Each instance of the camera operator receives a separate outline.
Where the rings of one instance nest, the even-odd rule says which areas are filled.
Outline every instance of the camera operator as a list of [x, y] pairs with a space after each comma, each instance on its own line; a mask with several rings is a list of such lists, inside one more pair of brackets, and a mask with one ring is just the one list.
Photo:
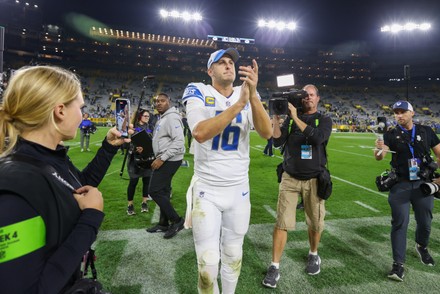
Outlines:
[[394, 115], [398, 126], [385, 132], [383, 139], [376, 139], [375, 160], [383, 160], [388, 151], [394, 151], [390, 164], [397, 174], [397, 183], [391, 187], [388, 198], [392, 213], [391, 228], [391, 241], [393, 256], [392, 270], [388, 273], [388, 278], [399, 281], [403, 281], [404, 273], [404, 267], [407, 239], [407, 230], [410, 216], [410, 204], [412, 205], [416, 222], [417, 222], [415, 238], [416, 244], [416, 250], [423, 264], [433, 266], [435, 262], [427, 250], [430, 236], [434, 197], [424, 195], [419, 188], [424, 181], [431, 180], [427, 174], [433, 174], [432, 161], [430, 154], [432, 148], [439, 162], [440, 156], [440, 140], [430, 127], [413, 123], [414, 109], [408, 101], [398, 101], [393, 106]]
[[296, 220], [296, 208], [299, 195], [303, 197], [310, 246], [306, 271], [310, 275], [320, 274], [320, 266], [321, 260], [317, 253], [321, 235], [324, 228], [325, 200], [321, 199], [317, 193], [318, 187], [317, 178], [327, 161], [325, 147], [332, 132], [332, 122], [330, 118], [321, 114], [317, 111], [320, 98], [317, 87], [313, 85], [307, 85], [302, 89], [307, 92], [307, 96], [301, 99], [303, 113], [299, 114], [297, 108], [288, 102], [289, 115], [280, 129], [279, 120], [279, 115], [274, 115], [273, 122], [273, 135], [275, 148], [284, 144], [283, 172], [279, 189], [277, 212], [277, 220], [274, 228], [273, 237], [272, 262], [263, 281], [263, 285], [274, 289], [280, 277], [279, 270], [279, 265], [284, 248], [287, 241], [287, 230], [295, 230]]
[[81, 152], [85, 151], [84, 150], [84, 141], [85, 139], [86, 146], [86, 150], [90, 152], [89, 145], [90, 139], [90, 135], [94, 126], [92, 122], [89, 118], [89, 114], [84, 112], [82, 121], [79, 127], [80, 131], [80, 140]]

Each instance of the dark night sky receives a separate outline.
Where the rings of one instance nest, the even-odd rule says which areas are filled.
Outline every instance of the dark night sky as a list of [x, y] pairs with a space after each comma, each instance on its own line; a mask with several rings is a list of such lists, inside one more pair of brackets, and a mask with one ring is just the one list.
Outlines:
[[[321, 44], [333, 46], [350, 42], [389, 42], [379, 31], [381, 26], [392, 21], [402, 21], [412, 20], [416, 22], [429, 21], [434, 26], [429, 34], [399, 36], [399, 38], [409, 38], [405, 42], [410, 43], [439, 43], [440, 11], [440, 0], [421, 0], [417, 1], [397, 0], [364, 1], [350, 0], [267, 0], [261, 1], [237, 0], [233, 1], [225, 0], [163, 1], [133, 0], [120, 1], [108, 0], [42, 0], [46, 22], [63, 24], [63, 17], [70, 12], [86, 15], [114, 28], [129, 29], [141, 32], [163, 34], [174, 36], [196, 37], [204, 39], [209, 34], [237, 37], [255, 38], [257, 43], [276, 43], [295, 45]], [[181, 9], [186, 8], [200, 10], [204, 17], [203, 22], [197, 25], [178, 24], [174, 21], [165, 22], [161, 20], [158, 13], [160, 8], [176, 8]], [[256, 28], [256, 23], [259, 18], [272, 18], [276, 16], [286, 20], [295, 20], [298, 26], [297, 30], [288, 36], [272, 33]]]

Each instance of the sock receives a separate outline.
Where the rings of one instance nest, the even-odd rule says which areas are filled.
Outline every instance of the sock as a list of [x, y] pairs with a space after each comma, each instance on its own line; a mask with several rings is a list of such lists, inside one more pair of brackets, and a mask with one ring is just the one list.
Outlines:
[[276, 269], [279, 269], [279, 263], [271, 262], [271, 266], [275, 266]]
[[318, 254], [317, 250], [316, 252], [313, 252], [309, 250], [309, 255], [318, 255]]

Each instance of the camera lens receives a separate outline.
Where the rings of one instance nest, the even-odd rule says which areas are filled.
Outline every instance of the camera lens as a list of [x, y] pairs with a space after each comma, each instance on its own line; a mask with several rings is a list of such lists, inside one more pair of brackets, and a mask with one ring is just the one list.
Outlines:
[[437, 192], [438, 192], [440, 187], [435, 183], [424, 183], [420, 185], [420, 190], [421, 190], [423, 194], [427, 195], [431, 195]]

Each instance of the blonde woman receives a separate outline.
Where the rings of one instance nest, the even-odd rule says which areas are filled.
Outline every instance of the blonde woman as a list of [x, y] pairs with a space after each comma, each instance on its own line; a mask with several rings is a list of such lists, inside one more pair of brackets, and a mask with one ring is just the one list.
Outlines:
[[19, 69], [12, 77], [4, 95], [0, 110], [0, 233], [6, 238], [0, 254], [0, 285], [3, 293], [62, 293], [72, 285], [78, 276], [81, 258], [95, 240], [98, 229], [103, 219], [103, 199], [101, 193], [97, 188], [119, 147], [124, 141], [116, 129], [110, 129], [94, 159], [81, 171], [74, 166], [67, 155], [67, 151], [60, 143], [74, 138], [82, 118], [81, 110], [84, 104], [80, 83], [77, 77], [70, 72], [61, 68], [48, 66], [37, 66]]

